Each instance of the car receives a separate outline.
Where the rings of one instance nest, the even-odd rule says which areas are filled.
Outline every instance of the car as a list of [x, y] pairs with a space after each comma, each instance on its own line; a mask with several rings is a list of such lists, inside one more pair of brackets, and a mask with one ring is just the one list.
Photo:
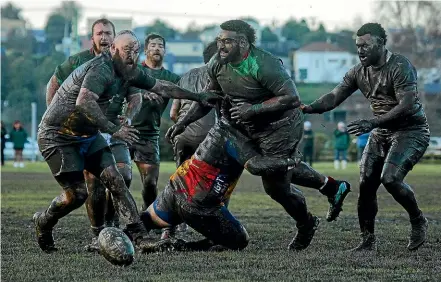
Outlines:
[[[28, 137], [23, 150], [23, 160], [34, 160], [34, 159], [39, 161], [43, 160], [43, 158], [39, 150], [39, 148], [37, 142], [29, 137]], [[13, 147], [13, 142], [9, 141], [5, 141], [5, 147], [4, 152], [5, 160], [14, 160], [15, 153]], [[6, 135], [6, 140], [8, 140], [10, 136]]]
[[429, 145], [425, 153], [425, 156], [434, 157], [441, 157], [441, 137], [430, 137]]

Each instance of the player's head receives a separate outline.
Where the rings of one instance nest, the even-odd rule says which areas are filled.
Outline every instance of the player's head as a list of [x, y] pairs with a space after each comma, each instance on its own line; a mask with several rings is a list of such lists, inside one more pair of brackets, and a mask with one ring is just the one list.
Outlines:
[[128, 30], [121, 30], [115, 37], [114, 41], [110, 47], [110, 51], [115, 69], [119, 74], [124, 76], [127, 75], [137, 67], [137, 63], [139, 55], [140, 42], [136, 36], [132, 31]]
[[21, 129], [22, 125], [20, 121], [18, 120], [16, 120], [13, 124], [14, 129], [18, 130]]
[[91, 28], [92, 34], [91, 38], [94, 50], [96, 54], [100, 54], [100, 53], [109, 49], [114, 39], [115, 35], [115, 28], [113, 23], [105, 18], [102, 18], [97, 20], [93, 23]]
[[205, 64], [207, 64], [210, 60], [217, 52], [217, 41], [212, 41], [206, 46], [203, 52], [203, 59]]
[[249, 24], [244, 21], [240, 20], [230, 20], [225, 22], [220, 25], [221, 31], [218, 36], [217, 39], [218, 56], [221, 63], [224, 64], [231, 62], [238, 62], [242, 59], [242, 55], [248, 50], [250, 45], [254, 43], [256, 38], [255, 35], [255, 31]]
[[344, 122], [338, 122], [337, 126], [338, 130], [343, 131], [347, 130], [346, 129], [346, 126]]
[[159, 65], [162, 65], [163, 59], [164, 59], [166, 43], [165, 38], [158, 34], [152, 33], [146, 36], [144, 50], [146, 57], [149, 61], [153, 62]]
[[365, 23], [357, 32], [356, 42], [358, 55], [360, 59], [361, 64], [366, 67], [376, 64], [380, 59], [385, 49], [385, 45], [387, 41], [387, 37], [386, 33], [384, 29], [380, 24], [376, 23]]

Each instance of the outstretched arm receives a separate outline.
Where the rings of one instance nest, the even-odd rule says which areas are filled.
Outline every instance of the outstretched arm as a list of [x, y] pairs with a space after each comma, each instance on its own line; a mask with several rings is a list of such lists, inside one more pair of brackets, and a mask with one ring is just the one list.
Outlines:
[[302, 105], [301, 107], [304, 113], [316, 113], [320, 114], [332, 110], [338, 106], [358, 89], [356, 77], [356, 66], [347, 72], [341, 83], [334, 88], [331, 92], [324, 95], [319, 98], [309, 105]]
[[179, 99], [174, 99], [170, 110], [170, 117], [172, 121], [176, 123], [177, 121], [179, 111], [181, 107], [181, 100]]
[[171, 82], [166, 81], [162, 80], [157, 80], [152, 77], [144, 70], [140, 67], [138, 67], [135, 72], [134, 78], [130, 80], [131, 84], [136, 87], [154, 92], [166, 98], [182, 99], [186, 99], [201, 102], [209, 105], [219, 99], [218, 95], [211, 93], [195, 93], [182, 88]]
[[57, 79], [55, 75], [53, 75], [49, 81], [47, 85], [46, 94], [46, 105], [49, 106], [55, 95], [60, 86]]

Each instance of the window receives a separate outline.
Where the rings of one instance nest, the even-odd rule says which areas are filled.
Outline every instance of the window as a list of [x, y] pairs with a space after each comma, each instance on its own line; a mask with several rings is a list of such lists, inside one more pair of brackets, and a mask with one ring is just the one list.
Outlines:
[[308, 76], [308, 70], [306, 69], [299, 69], [299, 79], [302, 80], [306, 80]]
[[339, 61], [336, 59], [328, 59], [329, 64], [330, 63], [335, 63]]
[[196, 44], [192, 46], [193, 51], [195, 52], [199, 51], [199, 46], [200, 45]]

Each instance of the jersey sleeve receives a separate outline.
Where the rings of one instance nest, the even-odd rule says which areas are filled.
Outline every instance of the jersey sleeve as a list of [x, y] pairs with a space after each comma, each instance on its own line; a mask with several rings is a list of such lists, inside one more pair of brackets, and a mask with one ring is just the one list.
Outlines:
[[352, 94], [354, 92], [358, 89], [357, 78], [357, 69], [359, 69], [358, 65], [350, 69], [345, 75], [342, 81], [335, 87], [333, 92], [339, 93], [341, 92], [348, 93]]
[[257, 79], [262, 85], [264, 87], [269, 90], [276, 95], [279, 93], [282, 88], [292, 88], [292, 91], [296, 91], [295, 89], [295, 85], [292, 79], [291, 79], [283, 65], [282, 61], [278, 58], [266, 55], [267, 58], [258, 63], [258, 68], [256, 73]]
[[58, 66], [56, 67], [55, 72], [54, 74], [56, 78], [59, 85], [61, 85], [74, 70], [74, 64], [75, 66], [74, 58], [70, 57], [68, 59]]
[[392, 76], [393, 78], [393, 86], [397, 97], [401, 96], [406, 93], [413, 92], [417, 96], [417, 74], [415, 69], [411, 63], [406, 59], [404, 57], [402, 61], [397, 62], [396, 66], [393, 70]]
[[154, 87], [156, 83], [156, 79], [149, 74], [148, 73], [143, 67], [139, 66], [137, 66], [137, 71], [136, 69], [137, 74], [135, 78], [131, 79], [130, 82], [132, 86], [146, 90], [149, 90]]
[[99, 64], [101, 65], [94, 66], [88, 69], [84, 77], [83, 82], [81, 87], [89, 90], [99, 96], [101, 96], [104, 92], [107, 87], [112, 81], [114, 79], [112, 71], [108, 66], [104, 64]]
[[219, 63], [215, 54], [210, 60], [207, 65], [207, 73], [208, 73], [210, 89], [208, 90], [217, 90], [221, 91], [222, 90], [217, 80], [217, 73], [219, 70]]

